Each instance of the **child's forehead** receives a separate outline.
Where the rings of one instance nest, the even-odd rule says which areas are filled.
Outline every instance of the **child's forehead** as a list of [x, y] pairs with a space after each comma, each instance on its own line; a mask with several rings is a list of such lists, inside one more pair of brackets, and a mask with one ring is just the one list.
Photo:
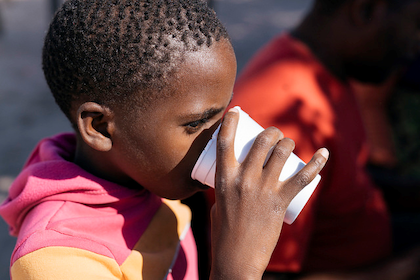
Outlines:
[[[127, 101], [130, 104], [121, 104], [119, 113], [126, 114], [124, 107], [128, 105], [141, 114], [154, 115], [156, 111], [163, 110], [174, 109], [191, 101], [198, 104], [208, 102], [210, 96], [214, 97], [211, 102], [216, 103], [220, 103], [220, 99], [218, 99], [218, 92], [222, 91], [227, 92], [229, 101], [232, 93], [234, 81], [236, 77], [236, 60], [231, 43], [226, 39], [222, 39], [208, 47], [204, 46], [198, 50], [185, 53], [182, 59], [178, 61], [173, 73], [165, 78], [157, 84], [146, 89], [133, 92], [134, 96]], [[224, 103], [226, 98], [224, 96], [221, 103]]]
[[190, 107], [198, 107], [202, 106], [204, 108], [211, 107], [217, 108], [225, 106], [230, 101], [236, 76], [236, 60], [231, 43], [227, 40], [221, 40], [209, 47], [205, 47], [198, 51], [188, 53], [183, 61], [179, 65], [175, 73], [165, 82], [165, 86], [161, 89], [153, 89], [151, 93], [153, 100], [145, 109], [150, 112], [150, 110], [167, 110], [173, 108], [174, 112], [179, 106], [183, 106], [188, 103]]
[[193, 75], [197, 75], [204, 71], [206, 72], [211, 71], [224, 71], [229, 70], [229, 67], [233, 67], [236, 68], [236, 59], [233, 47], [228, 39], [221, 39], [210, 46], [203, 47], [196, 51], [190, 51], [185, 53], [181, 63], [180, 64], [178, 70], [180, 71], [189, 69], [193, 68], [196, 72], [189, 73]]
[[201, 82], [203, 87], [211, 83], [217, 83], [222, 82], [223, 78], [226, 76], [236, 75], [236, 58], [232, 46], [228, 40], [220, 40], [211, 46], [200, 49], [199, 51], [186, 53], [185, 57], [180, 64], [174, 77], [173, 83], [178, 87], [183, 85], [183, 83], [188, 83]]

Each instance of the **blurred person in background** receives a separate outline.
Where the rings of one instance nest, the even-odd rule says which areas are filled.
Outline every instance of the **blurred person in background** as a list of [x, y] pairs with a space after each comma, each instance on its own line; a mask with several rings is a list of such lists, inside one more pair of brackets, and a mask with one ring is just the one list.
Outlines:
[[416, 60], [392, 74], [385, 82], [378, 85], [361, 83], [353, 80], [352, 85], [358, 101], [366, 129], [369, 144], [368, 171], [375, 184], [380, 187], [388, 206], [393, 216], [393, 221], [395, 248], [400, 251], [410, 247], [413, 241], [418, 238], [420, 223], [420, 144], [418, 140], [420, 136], [420, 113], [418, 109], [420, 105], [420, 56], [417, 56]]
[[[307, 162], [318, 146], [325, 146], [331, 151], [330, 162], [323, 171], [321, 182], [301, 214], [293, 224], [284, 226], [276, 249], [267, 270], [266, 278], [345, 279], [410, 279], [418, 273], [420, 265], [419, 252], [416, 248], [400, 255], [401, 250], [394, 245], [399, 243], [393, 238], [400, 236], [393, 231], [393, 221], [382, 192], [374, 183], [367, 170], [370, 152], [364, 122], [354, 90], [353, 83], [375, 84], [392, 83], [390, 76], [415, 57], [418, 52], [420, 32], [420, 0], [315, 0], [313, 6], [300, 24], [292, 32], [281, 34], [272, 40], [253, 57], [237, 80], [231, 105], [238, 105], [264, 127], [275, 126], [279, 128], [296, 143], [295, 153]], [[408, 247], [413, 248], [418, 240], [414, 240]]]

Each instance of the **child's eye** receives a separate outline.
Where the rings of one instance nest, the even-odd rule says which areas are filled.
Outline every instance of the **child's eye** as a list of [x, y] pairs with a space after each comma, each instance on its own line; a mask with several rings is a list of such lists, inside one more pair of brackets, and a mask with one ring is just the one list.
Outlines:
[[187, 134], [192, 134], [200, 130], [200, 129], [204, 124], [208, 122], [208, 119], [206, 118], [205, 118], [191, 122], [188, 123], [184, 125]]

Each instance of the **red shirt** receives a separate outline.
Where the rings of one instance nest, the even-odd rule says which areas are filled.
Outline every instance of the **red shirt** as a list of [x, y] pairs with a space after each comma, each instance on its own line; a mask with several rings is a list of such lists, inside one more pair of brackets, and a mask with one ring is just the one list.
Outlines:
[[279, 242], [268, 267], [269, 271], [293, 272], [352, 268], [368, 265], [389, 255], [391, 248], [391, 233], [389, 216], [380, 191], [376, 189], [368, 177], [365, 168], [367, 157], [367, 147], [364, 129], [355, 98], [348, 85], [338, 80], [324, 67], [304, 44], [285, 33], [274, 39], [256, 54], [237, 81], [231, 106], [238, 105], [264, 127], [275, 126], [282, 130], [285, 136], [294, 140], [296, 144], [295, 153], [307, 163], [318, 148], [325, 147], [330, 150], [330, 158], [321, 174], [322, 180], [308, 203], [292, 225], [284, 224]]

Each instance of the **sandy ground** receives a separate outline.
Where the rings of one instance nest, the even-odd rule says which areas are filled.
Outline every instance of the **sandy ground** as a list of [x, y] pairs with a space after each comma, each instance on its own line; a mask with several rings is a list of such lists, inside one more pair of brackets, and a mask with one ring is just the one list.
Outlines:
[[[0, 0], [0, 24], [1, 28], [0, 39], [0, 130], [1, 134], [0, 143], [0, 201], [4, 200], [7, 195], [8, 188], [13, 179], [17, 175], [30, 152], [38, 141], [44, 137], [52, 135], [56, 133], [70, 130], [70, 126], [55, 104], [43, 77], [40, 59], [43, 38], [51, 17], [49, 0]], [[242, 68], [244, 64], [255, 51], [275, 34], [296, 24], [311, 4], [312, 0], [219, 0], [214, 2], [214, 7], [219, 16], [226, 26], [232, 38], [238, 61], [238, 70]], [[9, 279], [9, 259], [15, 243], [15, 238], [8, 236], [7, 224], [0, 218], [0, 279]]]

